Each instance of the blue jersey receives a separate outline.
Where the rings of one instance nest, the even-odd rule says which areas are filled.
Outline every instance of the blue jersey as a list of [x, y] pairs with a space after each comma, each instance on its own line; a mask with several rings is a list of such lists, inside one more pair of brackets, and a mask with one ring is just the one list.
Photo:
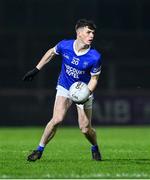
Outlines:
[[64, 87], [65, 89], [69, 89], [71, 85], [75, 82], [80, 81], [85, 82], [87, 85], [90, 80], [91, 76], [100, 74], [101, 70], [101, 54], [96, 51], [96, 50], [89, 47], [85, 52], [80, 53], [76, 52], [74, 45], [75, 40], [63, 40], [56, 45], [54, 49], [56, 54], [58, 54], [62, 56], [62, 65], [60, 74], [58, 79], [58, 83], [57, 84]]

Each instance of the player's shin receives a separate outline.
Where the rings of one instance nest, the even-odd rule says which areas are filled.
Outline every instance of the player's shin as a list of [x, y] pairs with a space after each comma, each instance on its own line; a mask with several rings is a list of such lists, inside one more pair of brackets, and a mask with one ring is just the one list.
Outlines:
[[92, 145], [96, 145], [97, 143], [97, 139], [95, 130], [92, 128], [87, 128], [89, 129], [85, 132], [84, 133], [85, 136]]
[[40, 144], [46, 145], [54, 136], [56, 132], [57, 128], [57, 125], [54, 124], [53, 121], [50, 121], [47, 125], [42, 136], [41, 141], [40, 139]]

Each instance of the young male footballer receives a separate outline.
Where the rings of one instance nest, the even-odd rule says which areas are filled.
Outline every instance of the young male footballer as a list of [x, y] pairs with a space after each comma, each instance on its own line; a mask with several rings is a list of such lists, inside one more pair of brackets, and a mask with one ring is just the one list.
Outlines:
[[52, 118], [51, 119], [46, 126], [38, 146], [37, 149], [32, 152], [27, 158], [28, 161], [35, 161], [38, 159], [40, 159], [43, 153], [44, 149], [48, 143], [54, 136], [56, 132], [58, 126], [63, 120], [65, 116], [67, 111], [71, 105], [72, 101], [69, 96], [69, 89], [71, 85], [75, 82], [80, 81], [85, 82], [88, 86], [90, 93], [88, 100], [83, 104], [76, 104], [77, 108], [78, 116], [78, 121], [80, 129], [87, 139], [91, 144], [92, 159], [97, 161], [101, 161], [101, 156], [97, 141], [96, 134], [95, 130], [93, 129], [91, 124], [93, 95], [92, 94], [96, 87], [98, 82], [99, 75], [101, 71], [101, 54], [96, 50], [91, 47], [91, 44], [94, 38], [96, 27], [93, 21], [84, 19], [79, 19], [75, 25], [76, 35], [76, 39], [67, 40], [63, 40], [59, 42], [56, 46], [48, 50], [42, 58], [34, 69], [26, 73], [22, 80], [27, 81], [31, 81], [47, 63], [53, 59], [55, 55], [62, 55], [62, 65], [56, 88], [57, 90], [54, 106]]

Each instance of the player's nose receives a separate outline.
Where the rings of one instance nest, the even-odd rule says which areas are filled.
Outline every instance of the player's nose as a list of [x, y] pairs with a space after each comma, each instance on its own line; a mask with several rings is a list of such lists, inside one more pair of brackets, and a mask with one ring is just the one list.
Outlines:
[[94, 38], [94, 34], [92, 33], [90, 33], [90, 39], [93, 39]]

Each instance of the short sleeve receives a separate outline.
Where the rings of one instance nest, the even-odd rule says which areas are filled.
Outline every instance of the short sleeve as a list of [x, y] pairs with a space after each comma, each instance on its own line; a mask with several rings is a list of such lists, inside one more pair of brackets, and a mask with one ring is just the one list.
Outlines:
[[91, 76], [97, 75], [101, 73], [101, 56], [100, 54], [97, 58], [97, 60], [96, 58], [93, 64], [90, 72]]
[[63, 46], [64, 40], [60, 41], [54, 48], [55, 55], [56, 54], [58, 55], [61, 54]]

